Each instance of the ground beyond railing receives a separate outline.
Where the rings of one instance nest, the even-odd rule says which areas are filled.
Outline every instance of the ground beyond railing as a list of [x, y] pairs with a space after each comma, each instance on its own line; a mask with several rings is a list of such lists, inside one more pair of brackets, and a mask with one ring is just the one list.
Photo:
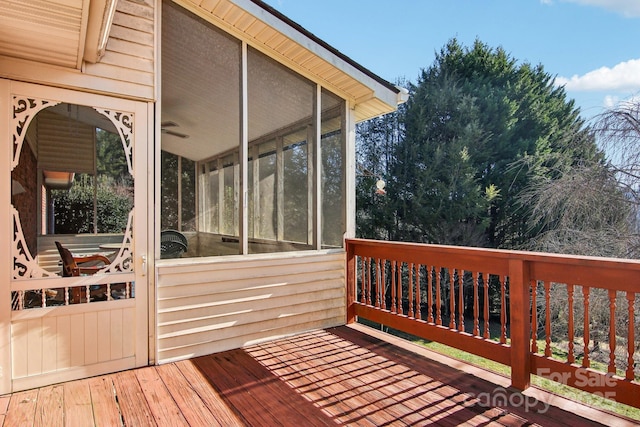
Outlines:
[[511, 367], [511, 379], [513, 387], [523, 390], [529, 386], [531, 373], [625, 404], [640, 408], [640, 369], [639, 340], [640, 315], [634, 307], [640, 306], [640, 262], [636, 261], [497, 250], [353, 239], [346, 240], [347, 259], [347, 323], [363, 318], [429, 340], [439, 342]]

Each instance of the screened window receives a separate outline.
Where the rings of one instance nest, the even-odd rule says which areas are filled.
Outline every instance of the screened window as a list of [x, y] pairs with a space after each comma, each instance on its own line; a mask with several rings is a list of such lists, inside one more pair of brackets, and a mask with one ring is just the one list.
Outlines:
[[[163, 12], [162, 103], [162, 225], [183, 232], [189, 243], [189, 250], [181, 256], [202, 256], [318, 249], [322, 247], [341, 247], [345, 224], [344, 176], [344, 100], [325, 90], [319, 91], [317, 85], [251, 47], [246, 47], [246, 57], [240, 42], [170, 2], [165, 2]], [[246, 76], [240, 71], [246, 66]]]

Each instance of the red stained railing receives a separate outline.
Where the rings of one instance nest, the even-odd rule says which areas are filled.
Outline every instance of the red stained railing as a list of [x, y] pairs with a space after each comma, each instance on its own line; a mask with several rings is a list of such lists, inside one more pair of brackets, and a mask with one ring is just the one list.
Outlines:
[[640, 362], [638, 335], [640, 316], [635, 306], [640, 304], [640, 261], [510, 251], [353, 239], [346, 241], [347, 259], [347, 303], [348, 323], [361, 318], [428, 340], [439, 342], [510, 366], [512, 385], [522, 391], [529, 386], [531, 374], [539, 375], [613, 400], [640, 408]]

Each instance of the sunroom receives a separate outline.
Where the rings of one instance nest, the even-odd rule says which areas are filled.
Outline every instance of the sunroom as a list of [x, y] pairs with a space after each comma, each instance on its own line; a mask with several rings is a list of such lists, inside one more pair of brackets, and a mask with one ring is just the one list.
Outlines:
[[161, 198], [160, 221], [162, 229], [177, 229], [188, 237], [188, 251], [182, 256], [195, 257], [340, 248], [346, 228], [345, 189], [346, 181], [346, 103], [343, 99], [250, 46], [244, 47], [239, 40], [177, 6], [165, 3], [163, 22], [161, 125]]
[[[12, 307], [5, 315], [7, 350], [0, 363], [11, 371], [1, 388], [9, 391], [221, 351], [302, 331], [346, 323], [344, 239], [354, 234], [355, 123], [394, 110], [405, 93], [346, 57], [261, 1], [159, 1], [109, 0], [47, 8], [36, 2], [8, 2], [0, 12], [1, 25], [29, 35], [18, 43], [0, 45], [1, 127], [10, 130], [3, 142], [9, 148], [0, 160], [9, 172], [2, 193], [9, 209], [0, 213], [12, 245], [4, 250], [4, 305]], [[44, 23], [35, 29], [28, 24], [35, 18]]]

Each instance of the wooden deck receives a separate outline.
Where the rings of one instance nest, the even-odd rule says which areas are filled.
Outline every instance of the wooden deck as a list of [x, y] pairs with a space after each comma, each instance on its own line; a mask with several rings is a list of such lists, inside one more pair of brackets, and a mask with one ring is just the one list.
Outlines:
[[[358, 426], [407, 425], [532, 425], [625, 425], [625, 421], [582, 407], [572, 406], [565, 411], [502, 388], [497, 384], [456, 369], [453, 362], [438, 362], [411, 351], [410, 344], [397, 346], [376, 336], [362, 333], [363, 326], [316, 331], [257, 345], [180, 362], [128, 371], [16, 393], [0, 398], [2, 426], [91, 426], [157, 426], [317, 426], [340, 425]], [[502, 394], [512, 406], [500, 407], [488, 404]], [[571, 412], [589, 416], [603, 424], [594, 422]]]

